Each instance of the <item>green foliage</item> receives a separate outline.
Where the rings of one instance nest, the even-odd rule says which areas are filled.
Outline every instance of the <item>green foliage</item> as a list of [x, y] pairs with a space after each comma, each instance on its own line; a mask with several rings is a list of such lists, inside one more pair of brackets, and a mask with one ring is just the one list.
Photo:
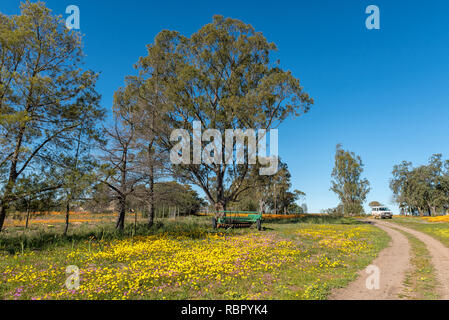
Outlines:
[[449, 210], [449, 160], [443, 161], [441, 154], [435, 154], [431, 156], [428, 164], [413, 168], [412, 163], [404, 161], [400, 164], [393, 167], [393, 177], [390, 182], [390, 187], [393, 192], [395, 200], [403, 210], [410, 212], [418, 211], [422, 216], [426, 211], [435, 216], [438, 212]]
[[[160, 209], [170, 207], [178, 207], [180, 215], [188, 215], [195, 214], [205, 203], [203, 199], [199, 197], [198, 193], [188, 185], [185, 185], [172, 181], [160, 182], [154, 184], [155, 208]], [[115, 196], [104, 184], [99, 184], [93, 189], [92, 198], [85, 202], [83, 206], [90, 211], [97, 212], [113, 211], [115, 206], [110, 204], [114, 204]], [[147, 214], [147, 202], [145, 198], [148, 193], [148, 187], [143, 184], [135, 186], [135, 190], [132, 195], [127, 198], [127, 207]]]
[[321, 212], [330, 215], [328, 216], [337, 217], [343, 217], [344, 215], [344, 208], [342, 204], [340, 203], [337, 207], [333, 208], [329, 208], [327, 209], [321, 210]]
[[219, 232], [210, 228], [210, 219], [202, 217], [186, 217], [181, 220], [172, 221], [166, 220], [158, 221], [151, 229], [145, 224], [139, 223], [136, 229], [130, 224], [125, 226], [124, 230], [119, 231], [110, 224], [96, 225], [92, 226], [84, 225], [71, 231], [67, 235], [63, 235], [60, 230], [50, 230], [43, 228], [34, 229], [23, 232], [8, 232], [0, 234], [0, 252], [6, 252], [12, 254], [20, 252], [23, 250], [46, 250], [57, 247], [78, 245], [80, 242], [91, 241], [95, 242], [105, 240], [124, 239], [136, 236], [142, 236], [158, 234], [163, 234], [176, 236], [181, 235], [188, 236], [194, 239], [204, 238], [207, 234]]
[[[161, 145], [170, 150], [174, 144], [170, 139], [170, 133], [175, 129], [185, 129], [192, 133], [192, 122], [196, 120], [202, 123], [203, 129], [218, 129], [224, 137], [225, 129], [267, 129], [275, 127], [290, 115], [297, 115], [308, 110], [313, 101], [303, 90], [298, 79], [272, 62], [270, 55], [277, 48], [273, 43], [269, 43], [262, 33], [255, 31], [253, 27], [237, 20], [215, 15], [213, 22], [204, 26], [190, 37], [186, 37], [175, 31], [162, 31], [157, 35], [153, 44], [148, 45], [148, 55], [139, 60], [140, 77], [132, 80], [153, 91], [157, 82], [158, 92], [165, 102], [163, 108], [165, 112], [163, 119], [164, 126], [159, 131]], [[195, 184], [202, 188], [210, 202], [222, 210], [228, 203], [236, 200], [244, 187], [242, 183], [249, 174], [249, 164], [245, 164], [179, 165], [175, 167], [176, 174], [182, 181]], [[222, 153], [222, 163], [226, 162]]]
[[365, 200], [367, 195], [370, 190], [368, 180], [361, 177], [363, 170], [363, 164], [361, 158], [353, 153], [342, 149], [341, 145], [337, 145], [335, 157], [335, 165], [332, 173], [331, 190], [337, 194], [342, 204], [343, 213], [346, 215], [357, 215], [364, 212], [362, 204]]
[[[199, 197], [198, 193], [188, 185], [184, 185], [174, 181], [169, 181], [167, 182], [159, 182], [154, 184], [154, 206], [158, 209], [172, 207], [176, 207], [179, 211], [179, 215], [191, 215], [197, 213], [201, 207], [205, 205], [205, 201]], [[145, 190], [145, 186], [139, 186], [136, 190], [135, 197], [130, 206], [134, 208], [141, 208], [142, 211], [146, 211], [145, 202], [141, 200], [144, 195], [148, 193], [148, 190]]]
[[279, 170], [273, 175], [259, 175], [257, 164], [253, 167], [249, 176], [245, 181], [244, 188], [247, 187], [241, 194], [236, 202], [233, 202], [229, 205], [236, 207], [240, 210], [280, 213], [302, 213], [304, 209], [295, 203], [295, 202], [305, 197], [305, 193], [298, 190], [291, 190], [291, 176], [287, 164], [279, 160]]
[[97, 137], [97, 121], [103, 117], [103, 110], [98, 106], [100, 97], [94, 88], [99, 74], [81, 68], [83, 56], [81, 38], [79, 34], [66, 28], [64, 21], [59, 17], [53, 15], [43, 2], [32, 3], [28, 1], [21, 5], [21, 14], [16, 16], [0, 15], [0, 54], [1, 58], [0, 75], [0, 230], [1, 230], [7, 209], [12, 200], [16, 199], [15, 189], [18, 178], [32, 173], [32, 168], [48, 164], [51, 159], [54, 165], [58, 165], [59, 153], [74, 149], [80, 129], [89, 139]]

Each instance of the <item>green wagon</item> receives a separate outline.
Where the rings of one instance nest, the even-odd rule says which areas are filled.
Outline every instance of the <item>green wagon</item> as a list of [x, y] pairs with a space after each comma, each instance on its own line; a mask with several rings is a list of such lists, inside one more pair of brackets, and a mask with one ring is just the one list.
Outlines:
[[215, 217], [213, 218], [212, 223], [214, 229], [222, 227], [226, 228], [227, 227], [249, 227], [255, 224], [258, 230], [262, 230], [262, 214], [257, 212], [230, 211], [218, 211], [223, 214], [222, 216], [217, 218]]

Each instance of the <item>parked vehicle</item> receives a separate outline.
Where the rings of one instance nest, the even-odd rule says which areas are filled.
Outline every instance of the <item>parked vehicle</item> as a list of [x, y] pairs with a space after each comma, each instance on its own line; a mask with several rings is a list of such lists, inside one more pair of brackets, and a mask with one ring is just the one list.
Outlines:
[[374, 218], [387, 219], [385, 218], [392, 219], [393, 212], [384, 206], [374, 206], [373, 208], [372, 206], [372, 211], [371, 213]]

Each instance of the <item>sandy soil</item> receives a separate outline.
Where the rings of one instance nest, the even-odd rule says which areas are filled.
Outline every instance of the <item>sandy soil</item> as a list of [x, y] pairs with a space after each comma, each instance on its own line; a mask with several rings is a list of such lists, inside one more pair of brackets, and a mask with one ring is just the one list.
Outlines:
[[406, 274], [410, 267], [410, 246], [406, 237], [398, 231], [391, 228], [389, 223], [374, 221], [370, 222], [388, 233], [391, 238], [389, 246], [380, 252], [379, 256], [370, 264], [378, 267], [380, 272], [379, 283], [379, 289], [369, 289], [366, 284], [367, 280], [372, 274], [369, 269], [361, 270], [357, 279], [346, 287], [333, 292], [329, 298], [332, 300], [382, 300], [399, 299], [399, 295], [403, 290], [403, 284]]

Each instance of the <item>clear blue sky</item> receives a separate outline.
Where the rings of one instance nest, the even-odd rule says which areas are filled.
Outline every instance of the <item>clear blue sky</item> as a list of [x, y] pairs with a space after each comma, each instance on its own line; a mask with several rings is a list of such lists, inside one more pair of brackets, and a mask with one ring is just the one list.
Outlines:
[[[306, 192], [309, 211], [314, 212], [338, 205], [338, 200], [329, 189], [335, 146], [339, 143], [362, 157], [365, 164], [365, 175], [371, 183], [372, 190], [367, 201], [376, 200], [390, 205], [392, 195], [389, 186], [392, 167], [404, 159], [422, 165], [432, 153], [441, 153], [448, 158], [449, 82], [449, 1], [381, 1], [377, 0], [281, 1], [164, 1], [48, 0], [47, 5], [56, 13], [65, 16], [65, 8], [72, 4], [79, 6], [81, 13], [81, 30], [85, 37], [86, 65], [102, 74], [97, 87], [103, 97], [102, 104], [109, 110], [111, 106], [113, 92], [122, 84], [125, 76], [134, 72], [131, 66], [146, 52], [145, 47], [161, 29], [177, 30], [188, 36], [210, 21], [215, 13], [239, 19], [252, 25], [278, 46], [278, 56], [283, 67], [292, 71], [316, 102], [310, 113], [302, 117], [286, 121], [279, 129], [280, 144], [279, 155], [286, 161], [292, 174], [293, 187]], [[372, 3], [380, 8], [381, 30], [367, 30], [365, 26], [365, 7]], [[1, 0], [0, 11], [7, 14], [17, 14], [20, 1]]]

